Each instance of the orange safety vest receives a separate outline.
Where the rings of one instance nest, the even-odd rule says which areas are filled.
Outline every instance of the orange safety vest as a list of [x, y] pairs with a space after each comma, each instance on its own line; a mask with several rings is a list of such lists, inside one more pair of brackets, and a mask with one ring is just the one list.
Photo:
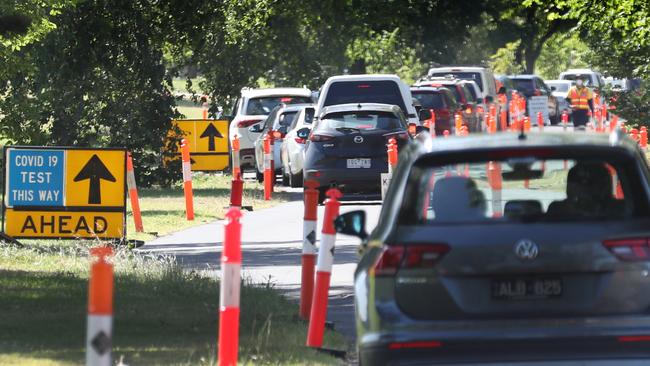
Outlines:
[[572, 86], [569, 92], [568, 96], [571, 101], [571, 105], [573, 109], [588, 109], [589, 107], [588, 101], [593, 98], [591, 90], [587, 87], [583, 87], [579, 92], [577, 86]]

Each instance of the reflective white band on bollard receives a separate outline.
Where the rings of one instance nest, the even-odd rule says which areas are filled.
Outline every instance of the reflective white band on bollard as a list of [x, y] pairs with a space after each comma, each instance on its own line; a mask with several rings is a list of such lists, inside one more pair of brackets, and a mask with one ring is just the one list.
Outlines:
[[317, 264], [316, 268], [317, 272], [324, 272], [331, 273], [333, 264], [334, 257], [335, 243], [336, 238], [335, 234], [330, 234], [322, 233], [319, 250]]
[[112, 365], [112, 315], [88, 315], [86, 350], [86, 366], [107, 366]]
[[239, 308], [240, 302], [240, 295], [241, 279], [240, 275], [241, 271], [241, 264], [235, 263], [222, 263], [222, 275], [221, 279], [222, 283], [220, 287], [220, 308]]
[[183, 162], [182, 165], [183, 180], [184, 182], [191, 181], [192, 175], [191, 167], [191, 163], [189, 162]]
[[302, 254], [310, 254], [315, 255], [317, 252], [316, 244], [317, 236], [316, 231], [317, 233], [317, 222], [310, 220], [303, 220], [303, 241]]

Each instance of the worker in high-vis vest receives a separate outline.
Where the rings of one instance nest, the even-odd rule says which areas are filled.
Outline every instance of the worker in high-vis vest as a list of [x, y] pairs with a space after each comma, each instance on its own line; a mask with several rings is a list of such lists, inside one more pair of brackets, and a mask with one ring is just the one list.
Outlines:
[[566, 98], [570, 103], [572, 110], [572, 120], [575, 128], [584, 129], [589, 120], [588, 110], [591, 110], [592, 114], [594, 110], [593, 99], [593, 93], [589, 88], [584, 85], [584, 81], [578, 74], [577, 76], [575, 85], [571, 87]]

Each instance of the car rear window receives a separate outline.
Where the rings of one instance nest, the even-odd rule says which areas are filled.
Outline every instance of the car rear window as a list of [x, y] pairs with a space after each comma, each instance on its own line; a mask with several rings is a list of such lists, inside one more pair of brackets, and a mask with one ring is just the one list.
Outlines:
[[413, 91], [412, 94], [414, 98], [416, 98], [424, 109], [443, 109], [447, 107], [444, 101], [444, 97], [441, 92], [429, 91]]
[[282, 126], [286, 126], [287, 127], [291, 125], [294, 119], [298, 112], [299, 111], [293, 111], [289, 112], [285, 112], [281, 114], [277, 121], [275, 126], [273, 127], [276, 129]]
[[547, 82], [548, 86], [551, 87], [555, 87], [555, 91], [560, 92], [568, 92], [569, 88], [569, 85], [565, 83], [551, 83]]
[[449, 75], [451, 75], [458, 79], [467, 80], [471, 80], [476, 82], [480, 90], [483, 91], [483, 86], [481, 78], [481, 74], [477, 72], [436, 72], [428, 75], [434, 77], [443, 77]]
[[608, 221], [650, 216], [646, 196], [641, 185], [641, 180], [634, 163], [590, 158], [568, 159], [543, 159], [525, 156], [489, 161], [472, 161], [432, 166], [417, 163], [410, 176], [400, 218], [402, 224], [449, 224], [524, 221], [541, 221], [558, 222], [603, 220]]
[[532, 79], [512, 79], [515, 89], [522, 93], [526, 95], [530, 95], [534, 94], [535, 86], [534, 88], [534, 83]]
[[353, 112], [338, 112], [325, 115], [319, 124], [317, 129], [341, 129], [386, 130], [405, 129], [404, 123], [394, 114], [389, 112], [369, 111], [355, 111]]
[[293, 104], [312, 103], [311, 97], [299, 96], [288, 96], [279, 96], [265, 97], [253, 98], [249, 99], [248, 103], [246, 107], [246, 115], [267, 115], [277, 106], [282, 103], [287, 104]]
[[339, 81], [331, 84], [327, 93], [326, 99], [324, 101], [323, 106], [327, 106], [351, 103], [381, 103], [399, 106], [406, 115], [407, 111], [400, 89], [396, 82], [386, 80], [384, 81]]
[[594, 81], [591, 74], [580, 74], [580, 77], [578, 77], [578, 74], [566, 74], [562, 76], [563, 81], [564, 80], [573, 80], [582, 79], [584, 82], [586, 86], [592, 86], [594, 85]]

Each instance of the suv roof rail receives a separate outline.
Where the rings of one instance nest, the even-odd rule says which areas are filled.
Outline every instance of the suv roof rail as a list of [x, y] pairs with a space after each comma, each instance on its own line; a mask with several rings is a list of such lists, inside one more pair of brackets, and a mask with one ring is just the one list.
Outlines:
[[452, 68], [459, 67], [457, 68], [468, 67], [472, 67], [485, 68], [490, 69], [490, 65], [472, 64], [456, 64], [444, 65], [438, 64], [438, 65], [430, 67], [431, 68]]

